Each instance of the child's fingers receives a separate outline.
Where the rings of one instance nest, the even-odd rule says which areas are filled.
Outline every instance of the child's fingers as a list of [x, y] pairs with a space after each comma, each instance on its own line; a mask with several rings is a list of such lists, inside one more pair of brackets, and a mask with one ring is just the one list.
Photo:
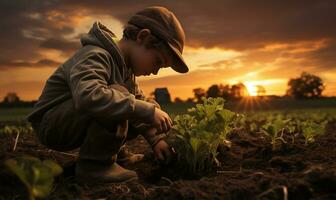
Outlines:
[[166, 119], [167, 130], [165, 131], [169, 131], [171, 129], [171, 125], [169, 119]]
[[162, 124], [161, 123], [156, 127], [157, 129], [157, 133], [161, 133], [162, 131]]
[[172, 127], [173, 123], [173, 122], [171, 118], [169, 116], [169, 120]]
[[168, 119], [170, 126], [171, 128], [173, 124], [171, 118], [168, 118]]
[[167, 121], [163, 121], [162, 126], [162, 132], [166, 132], [168, 129], [166, 122]]

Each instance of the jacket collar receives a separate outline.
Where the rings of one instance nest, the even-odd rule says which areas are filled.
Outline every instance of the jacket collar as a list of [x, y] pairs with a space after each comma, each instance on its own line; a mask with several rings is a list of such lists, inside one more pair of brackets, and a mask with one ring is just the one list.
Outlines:
[[134, 94], [135, 90], [135, 85], [136, 83], [135, 76], [131, 68], [126, 65], [123, 57], [121, 51], [117, 45], [118, 38], [116, 37], [114, 33], [101, 23], [97, 21], [93, 24], [93, 28], [89, 31], [93, 33], [95, 37], [99, 39], [99, 40], [103, 46], [111, 55], [117, 62], [117, 65], [125, 69], [126, 69], [127, 76], [126, 74], [127, 80], [131, 77], [134, 84], [133, 91]]

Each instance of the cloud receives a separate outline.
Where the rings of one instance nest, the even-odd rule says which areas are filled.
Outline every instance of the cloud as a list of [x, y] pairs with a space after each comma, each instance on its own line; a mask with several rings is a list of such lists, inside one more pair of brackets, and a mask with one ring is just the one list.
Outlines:
[[63, 38], [50, 38], [48, 39], [47, 39], [41, 43], [40, 42], [40, 47], [42, 48], [58, 50], [67, 53], [65, 54], [69, 54], [73, 52], [78, 49], [79, 49], [80, 45], [79, 41], [70, 41]]
[[238, 58], [233, 58], [229, 59], [226, 59], [217, 61], [213, 63], [203, 64], [199, 66], [199, 68], [210, 69], [222, 69], [229, 70], [242, 67], [242, 63], [240, 59]]
[[109, 15], [125, 23], [131, 15], [147, 6], [158, 5], [165, 6], [173, 11], [180, 20], [187, 34], [187, 46], [198, 47], [232, 49], [240, 51], [262, 48], [272, 43], [296, 43], [302, 41], [311, 41], [325, 39], [336, 39], [336, 29], [334, 25], [336, 2], [331, 0], [321, 1], [308, 0], [304, 1], [299, 0], [293, 1], [286, 0], [276, 2], [263, 0], [253, 1], [217, 1], [213, 0], [203, 1], [199, 0], [191, 1], [152, 1], [144, 0], [135, 2], [128, 0], [117, 2], [105, 0], [96, 2], [96, 1], [81, 0], [65, 1], [40, 0], [31, 2], [27, 0], [23, 1], [14, 0], [12, 1], [2, 1], [0, 9], [2, 30], [0, 34], [0, 41], [3, 46], [0, 52], [0, 60], [7, 59], [15, 59], [26, 60], [39, 55], [40, 48], [51, 48], [70, 53], [79, 47], [77, 43], [65, 37], [73, 33], [76, 26], [80, 25], [80, 21], [83, 17], [96, 14]]
[[0, 61], [0, 70], [4, 70], [5, 69], [7, 70], [12, 68], [21, 67], [56, 67], [62, 63], [53, 60], [47, 59], [42, 59], [35, 62], [19, 61]]
[[[270, 43], [285, 43], [326, 38], [334, 38], [336, 34], [336, 28], [333, 23], [336, 15], [333, 11], [336, 7], [336, 1], [315, 1], [311, 0], [305, 1], [280, 1], [276, 2], [272, 1], [245, 1], [241, 0], [231, 1], [220, 1], [211, 0], [207, 1], [160, 1], [160, 4], [168, 7], [177, 15], [185, 28], [189, 45], [208, 47], [219, 47], [240, 50], [260, 48]], [[115, 11], [117, 17], [126, 23], [128, 17], [141, 8], [139, 5], [131, 6], [127, 6], [128, 1], [119, 4], [111, 3], [109, 11], [112, 16]], [[153, 5], [159, 1], [142, 1], [143, 7]], [[108, 6], [106, 2], [101, 6]], [[124, 11], [126, 14], [119, 14]]]
[[[20, 67], [25, 64], [32, 67], [39, 66], [39, 63], [32, 63], [36, 60], [51, 59], [42, 57], [42, 53], [47, 50], [42, 48], [52, 48], [54, 47], [69, 54], [72, 44], [75, 48], [75, 45], [66, 39], [62, 40], [58, 39], [59, 45], [55, 45], [55, 39], [49, 39], [52, 38], [64, 38], [73, 32], [78, 16], [73, 12], [69, 12], [63, 13], [62, 9], [59, 9], [55, 1], [47, 0], [28, 1], [28, 0], [13, 0], [9, 1], [0, 1], [0, 26], [1, 24], [0, 41], [1, 45], [0, 52], [1, 69], [8, 68]], [[61, 48], [65, 46], [65, 50]], [[8, 66], [4, 66], [7, 62]]]
[[[260, 78], [289, 78], [289, 76], [298, 74], [302, 71], [308, 71], [319, 74], [328, 74], [328, 81], [336, 72], [336, 28], [335, 24], [336, 14], [336, 1], [330, 0], [321, 1], [309, 0], [289, 0], [277, 1], [259, 0], [253, 1], [237, 0], [233, 1], [229, 0], [220, 1], [212, 0], [205, 1], [197, 0], [183, 0], [175, 1], [169, 0], [157, 1], [141, 0], [137, 1], [127, 0], [117, 2], [108, 0], [95, 1], [85, 0], [38, 0], [34, 1], [24, 0], [0, 1], [0, 23], [1, 27], [0, 38], [0, 71], [26, 67], [34, 68], [49, 67], [56, 67], [80, 47], [78, 30], [87, 32], [87, 20], [84, 28], [83, 20], [89, 16], [92, 20], [98, 15], [114, 18], [124, 23], [137, 11], [149, 6], [158, 5], [164, 6], [172, 10], [180, 20], [186, 32], [187, 45], [184, 54], [191, 63], [192, 72], [185, 75], [168, 76], [143, 82], [146, 87], [168, 84], [173, 85], [178, 83], [180, 88], [185, 86], [208, 84], [222, 80], [244, 77], [246, 73], [256, 72]], [[116, 24], [105, 24], [113, 31]], [[194, 50], [188, 52], [188, 48]]]
[[306, 58], [307, 58], [305, 63], [310, 66], [312, 66], [316, 67], [320, 71], [329, 70], [331, 69], [336, 70], [336, 38], [335, 40], [329, 41], [325, 46], [313, 51], [306, 54], [305, 57]]

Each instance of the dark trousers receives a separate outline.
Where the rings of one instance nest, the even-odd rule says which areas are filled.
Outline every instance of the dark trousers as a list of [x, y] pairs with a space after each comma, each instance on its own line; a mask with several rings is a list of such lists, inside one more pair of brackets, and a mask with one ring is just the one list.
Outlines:
[[116, 159], [116, 155], [125, 141], [137, 137], [140, 133], [146, 129], [146, 126], [141, 126], [141, 123], [137, 123], [133, 121], [126, 120], [114, 121], [105, 121], [101, 119], [90, 116], [75, 109], [73, 100], [69, 99], [57, 105], [45, 113], [39, 124], [32, 124], [40, 143], [51, 149], [59, 151], [66, 151], [75, 149], [80, 147], [80, 153], [79, 158], [84, 159], [114, 162]]

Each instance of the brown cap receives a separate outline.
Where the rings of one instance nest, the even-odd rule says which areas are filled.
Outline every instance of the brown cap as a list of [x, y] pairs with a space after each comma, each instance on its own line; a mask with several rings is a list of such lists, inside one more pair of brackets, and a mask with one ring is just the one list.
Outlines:
[[170, 48], [172, 50], [173, 54], [176, 58], [173, 64], [172, 68], [176, 71], [180, 73], [185, 73], [189, 71], [188, 67], [185, 62], [182, 56], [183, 49], [185, 41], [185, 34], [183, 29], [180, 23], [173, 13], [164, 7], [154, 6], [153, 7], [149, 7], [142, 10], [138, 12], [129, 19], [128, 23], [136, 26], [141, 28], [145, 28], [151, 30], [152, 34], [166, 42], [166, 43]]

